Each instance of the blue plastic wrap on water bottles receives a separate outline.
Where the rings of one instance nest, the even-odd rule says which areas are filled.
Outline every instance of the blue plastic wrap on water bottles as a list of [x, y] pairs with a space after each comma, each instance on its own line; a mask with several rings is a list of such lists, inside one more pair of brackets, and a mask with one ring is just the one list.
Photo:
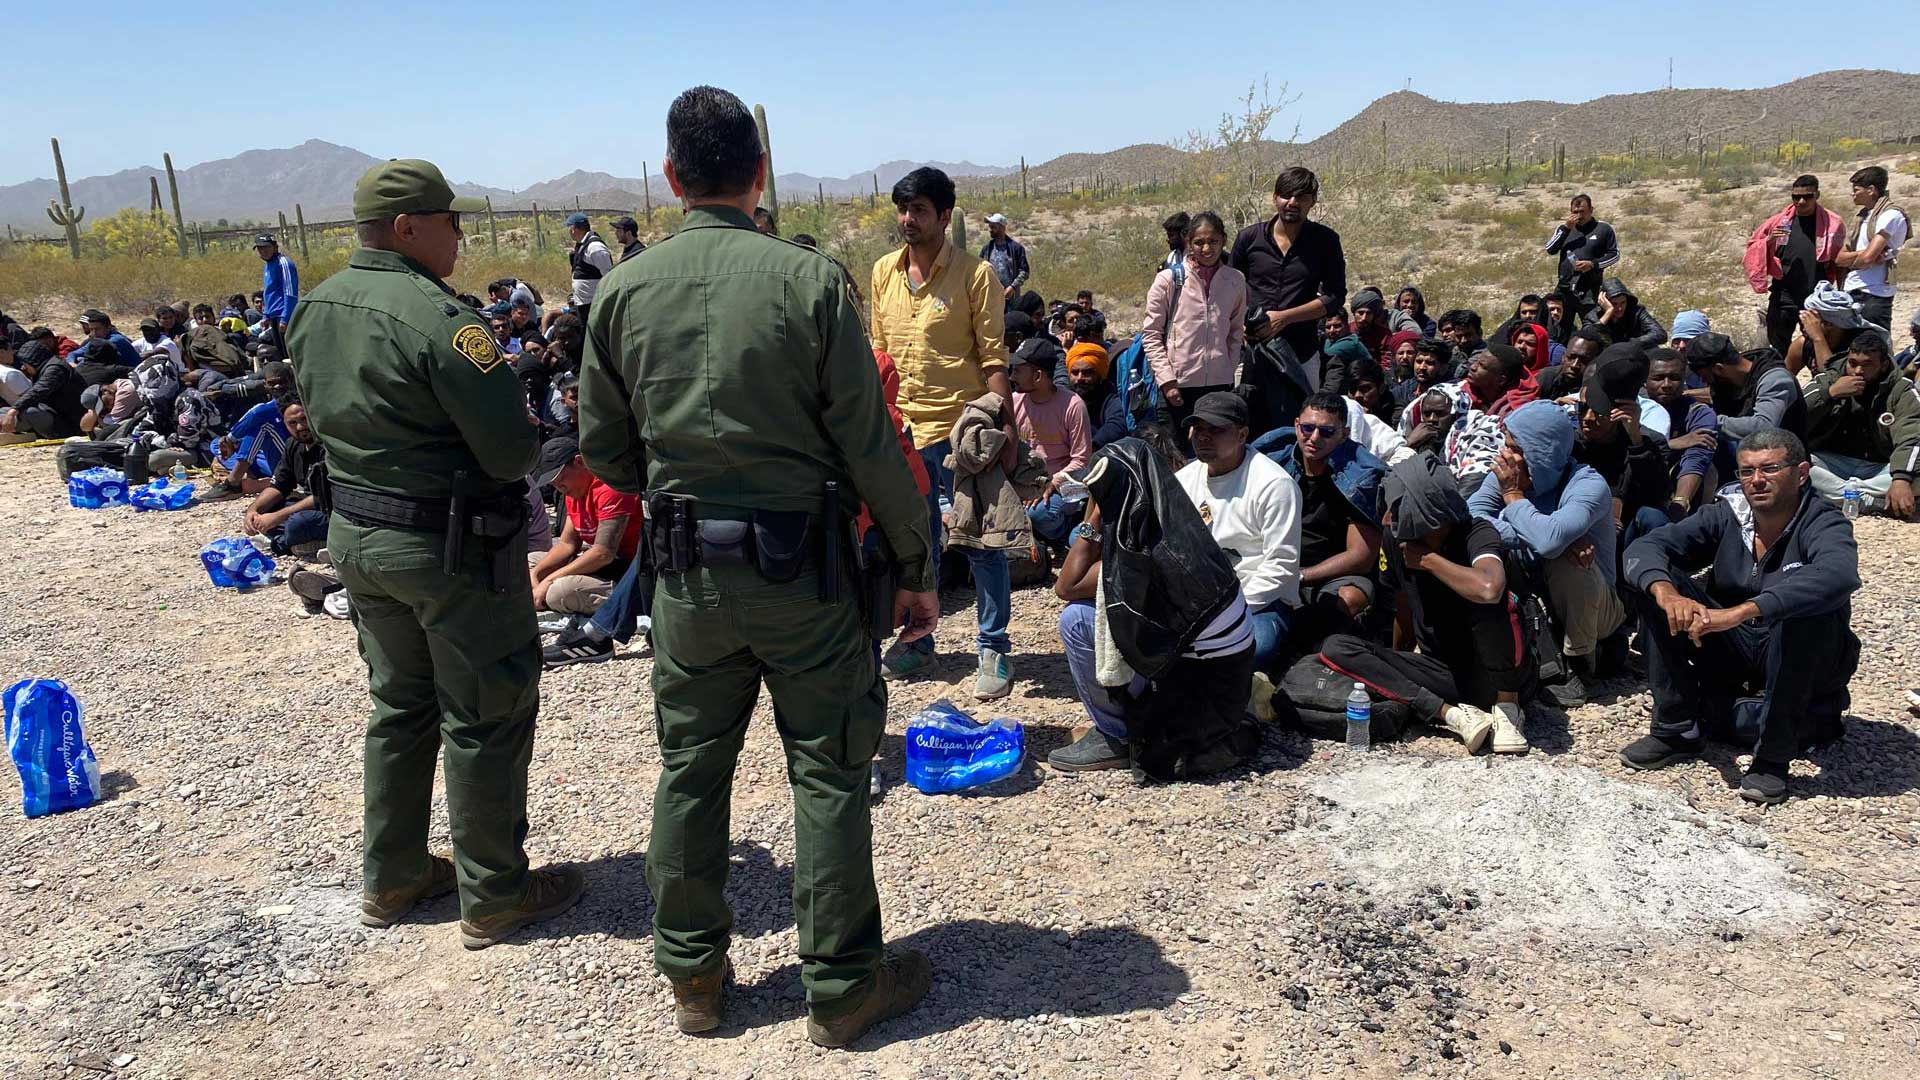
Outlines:
[[135, 511], [156, 510], [165, 511], [185, 509], [193, 500], [194, 484], [172, 484], [166, 477], [156, 477], [149, 483], [132, 489], [127, 498]]
[[266, 583], [271, 577], [275, 568], [274, 560], [249, 541], [241, 538], [217, 538], [206, 545], [200, 552], [200, 558], [214, 586], [224, 588], [247, 588]]
[[123, 473], [118, 470], [97, 466], [71, 475], [68, 481], [69, 504], [76, 508], [95, 509], [128, 503], [128, 485]]
[[922, 709], [909, 723], [906, 739], [905, 775], [909, 784], [922, 792], [932, 794], [958, 791], [991, 783], [1017, 772], [1024, 757], [1024, 730], [1018, 722], [1000, 718], [981, 723], [943, 698]]
[[10, 754], [22, 780], [24, 814], [30, 818], [86, 807], [104, 798], [97, 761], [82, 732], [81, 705], [63, 682], [55, 680], [29, 679], [15, 683], [4, 691], [5, 732]]

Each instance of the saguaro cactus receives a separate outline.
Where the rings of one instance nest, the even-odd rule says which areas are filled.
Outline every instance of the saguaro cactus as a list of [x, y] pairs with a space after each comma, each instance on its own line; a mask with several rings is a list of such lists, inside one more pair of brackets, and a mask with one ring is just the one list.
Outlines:
[[967, 250], [967, 237], [964, 211], [957, 207], [953, 210], [951, 232], [952, 242], [955, 248], [962, 251]]
[[779, 217], [779, 207], [767, 116], [763, 105], [756, 105], [753, 110], [766, 162], [767, 177], [766, 182], [766, 197], [770, 214], [777, 228]]
[[163, 153], [163, 159], [168, 179], [169, 192], [178, 242], [180, 257], [184, 259], [188, 254], [188, 245], [187, 232], [182, 212], [177, 180], [170, 153]]
[[50, 200], [48, 215], [52, 222], [64, 228], [68, 241], [72, 258], [78, 260], [80, 256], [80, 247], [78, 226], [85, 214], [85, 208], [73, 206], [58, 141], [55, 137], [51, 142], [56, 168], [60, 197], [58, 201]]
[[158, 178], [150, 175], [150, 214], [157, 217], [162, 213], [158, 184]]

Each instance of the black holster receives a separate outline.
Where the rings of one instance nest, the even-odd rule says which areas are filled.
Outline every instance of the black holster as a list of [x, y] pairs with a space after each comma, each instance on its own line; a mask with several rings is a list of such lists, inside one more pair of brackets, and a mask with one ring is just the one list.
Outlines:
[[855, 561], [861, 615], [869, 633], [876, 641], [889, 641], [897, 628], [894, 624], [894, 604], [899, 585], [899, 564], [884, 536], [875, 525], [873, 532], [875, 540], [874, 550], [869, 554], [857, 538], [854, 543]]

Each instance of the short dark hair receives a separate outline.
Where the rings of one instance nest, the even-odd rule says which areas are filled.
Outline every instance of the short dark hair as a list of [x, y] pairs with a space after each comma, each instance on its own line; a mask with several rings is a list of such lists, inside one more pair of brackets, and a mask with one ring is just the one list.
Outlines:
[[1612, 344], [1611, 337], [1604, 329], [1596, 325], [1586, 325], [1575, 330], [1569, 337], [1568, 345], [1575, 339], [1584, 339], [1592, 341], [1602, 350]]
[[194, 305], [191, 310], [192, 314], [196, 316], [202, 312], [206, 312], [209, 316], [214, 313], [212, 306], [205, 302], [201, 302]]
[[1516, 303], [1516, 315], [1520, 306], [1529, 304], [1533, 304], [1537, 308], [1544, 305], [1544, 299], [1540, 294], [1529, 293], [1521, 296]]
[[1820, 187], [1818, 177], [1812, 174], [1802, 174], [1793, 180], [1789, 188], [1810, 188], [1818, 191]]
[[1887, 194], [1889, 177], [1886, 169], [1877, 165], [1860, 168], [1849, 177], [1849, 183], [1874, 188], [1879, 196], [1883, 197]]
[[1092, 315], [1082, 314], [1075, 317], [1072, 323], [1073, 335], [1077, 342], [1098, 342], [1099, 334], [1099, 323]]
[[1571, 197], [1569, 206], [1583, 204], [1583, 203], [1591, 209], [1593, 205], [1593, 200], [1590, 194], [1582, 192]]
[[1310, 170], [1302, 166], [1294, 166], [1283, 170], [1277, 175], [1274, 185], [1274, 195], [1278, 197], [1318, 196], [1320, 188], [1317, 176]]
[[282, 377], [290, 379], [295, 377], [291, 365], [282, 360], [275, 359], [264, 363], [261, 368], [261, 374], [263, 378], [270, 377]]
[[1890, 360], [1891, 354], [1891, 346], [1889, 338], [1876, 328], [1868, 327], [1856, 333], [1849, 345], [1848, 353], [1877, 354], [1883, 362]]
[[1183, 236], [1187, 234], [1191, 220], [1189, 214], [1184, 211], [1179, 211], [1165, 218], [1162, 224], [1162, 228], [1167, 231], [1179, 231]]
[[1456, 327], [1470, 330], [1477, 334], [1482, 330], [1482, 319], [1476, 311], [1469, 309], [1451, 309], [1441, 315], [1437, 322], [1437, 327], [1441, 329]]
[[1309, 410], [1322, 411], [1339, 418], [1341, 424], [1345, 427], [1347, 415], [1346, 399], [1340, 394], [1323, 390], [1316, 392], [1305, 399], [1300, 408], [1302, 414]]
[[1327, 309], [1321, 319], [1322, 322], [1338, 318], [1343, 321], [1349, 321], [1350, 315], [1348, 309], [1343, 306], [1335, 306]]
[[923, 166], [908, 173], [896, 182], [891, 191], [891, 200], [896, 207], [904, 208], [916, 198], [923, 197], [929, 200], [938, 215], [951, 212], [956, 203], [957, 197], [954, 183], [944, 171], [930, 166]]
[[1077, 301], [1082, 299], [1089, 300], [1094, 299], [1094, 293], [1089, 289], [1082, 289], [1077, 291], [1075, 295]]
[[1517, 384], [1526, 376], [1526, 357], [1510, 346], [1504, 346], [1497, 349], [1489, 349], [1485, 352], [1498, 364], [1504, 381], [1510, 387]]
[[763, 155], [755, 119], [736, 95], [716, 87], [701, 85], [682, 92], [672, 103], [667, 114], [667, 156], [684, 193], [691, 198], [723, 198], [741, 195], [751, 188]]
[[1371, 355], [1351, 361], [1348, 366], [1348, 379], [1350, 384], [1364, 381], [1382, 385], [1387, 379], [1381, 365]]
[[1777, 450], [1786, 450], [1786, 465], [1800, 465], [1808, 460], [1806, 449], [1801, 440], [1791, 432], [1780, 428], [1765, 428], [1750, 434], [1739, 442], [1737, 453]]
[[[1224, 240], [1226, 236], [1226, 228], [1222, 219], [1217, 213], [1207, 210], [1191, 216], [1183, 212], [1176, 216], [1182, 219], [1183, 236], [1190, 239], [1202, 226], [1212, 226]], [[1170, 223], [1169, 228], [1173, 227]]]
[[818, 241], [813, 235], [805, 233], [796, 234], [791, 238], [793, 243], [805, 247], [818, 250]]
[[1443, 364], [1450, 362], [1452, 358], [1452, 348], [1450, 344], [1443, 340], [1432, 338], [1422, 338], [1414, 342], [1417, 356], [1424, 355], [1437, 360]]
[[1188, 462], [1185, 455], [1181, 452], [1170, 428], [1162, 424], [1149, 422], [1140, 424], [1133, 433], [1133, 437], [1140, 439], [1161, 456], [1171, 470], [1176, 472]]

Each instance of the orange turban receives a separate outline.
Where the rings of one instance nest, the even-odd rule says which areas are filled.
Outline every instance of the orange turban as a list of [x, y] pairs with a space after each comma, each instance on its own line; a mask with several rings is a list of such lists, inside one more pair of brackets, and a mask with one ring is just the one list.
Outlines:
[[1099, 378], [1106, 378], [1110, 369], [1110, 359], [1104, 347], [1099, 344], [1091, 342], [1083, 342], [1072, 345], [1067, 354], [1067, 365], [1070, 373], [1078, 364], [1091, 364]]

